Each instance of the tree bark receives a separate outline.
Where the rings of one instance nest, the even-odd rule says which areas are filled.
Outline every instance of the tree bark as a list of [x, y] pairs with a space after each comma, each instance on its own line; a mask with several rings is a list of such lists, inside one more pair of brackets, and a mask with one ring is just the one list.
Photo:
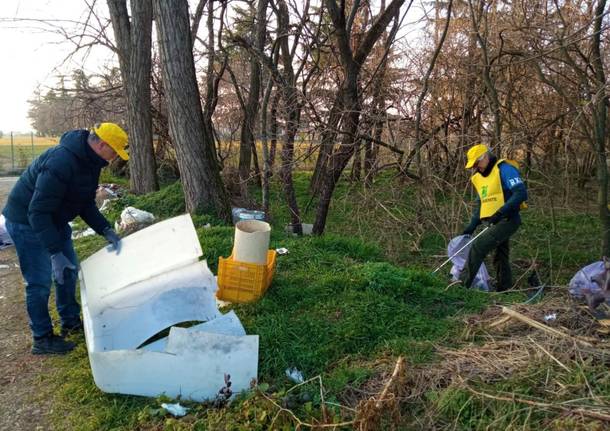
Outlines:
[[292, 174], [294, 158], [294, 143], [299, 124], [301, 104], [296, 89], [296, 79], [292, 64], [293, 56], [288, 43], [289, 21], [288, 9], [284, 0], [277, 0], [278, 12], [278, 31], [281, 37], [280, 44], [280, 55], [283, 63], [285, 83], [282, 87], [282, 91], [285, 108], [285, 128], [283, 137], [281, 157], [282, 161], [280, 172], [284, 194], [290, 213], [291, 223], [294, 234], [302, 235], [302, 229], [300, 213], [295, 193]]
[[[261, 67], [259, 59], [253, 54], [250, 54], [250, 78], [248, 98], [244, 108], [244, 117], [241, 132], [240, 142], [239, 171], [240, 187], [242, 196], [248, 196], [247, 188], [250, 181], [250, 169], [252, 152], [255, 151], [255, 138], [254, 133], [256, 129], [256, 122], [260, 97], [261, 77]], [[255, 45], [256, 51], [263, 52], [266, 38], [266, 24], [267, 0], [258, 0], [256, 15], [252, 33], [256, 41]]]
[[158, 190], [158, 185], [152, 137], [151, 68], [152, 0], [131, 0], [132, 21], [130, 23], [125, 0], [108, 0], [108, 5], [112, 22], [119, 55], [119, 61], [128, 108], [129, 141], [130, 145], [130, 190], [135, 193], [146, 193]]
[[167, 97], [169, 130], [176, 149], [176, 155], [184, 191], [187, 211], [192, 213], [201, 212], [212, 213], [225, 220], [230, 221], [229, 201], [220, 174], [215, 155], [214, 142], [204, 125], [204, 120], [192, 53], [192, 42], [189, 21], [188, 2], [184, 0], [154, 0], [154, 5], [156, 18], [163, 77]]
[[594, 141], [597, 159], [598, 201], [598, 205], [599, 215], [602, 227], [602, 255], [606, 256], [610, 256], [610, 221], [608, 211], [608, 174], [606, 146], [607, 97], [605, 88], [606, 82], [603, 60], [601, 52], [601, 36], [603, 19], [606, 0], [599, 0], [595, 10], [594, 30], [591, 42], [592, 64], [595, 74], [595, 91], [592, 102], [593, 107], [594, 127]]

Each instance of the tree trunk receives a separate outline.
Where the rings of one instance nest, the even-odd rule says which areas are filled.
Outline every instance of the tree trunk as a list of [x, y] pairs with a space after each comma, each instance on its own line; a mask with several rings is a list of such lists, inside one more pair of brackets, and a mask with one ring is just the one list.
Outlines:
[[108, 4], [118, 49], [120, 66], [128, 108], [129, 141], [130, 145], [130, 189], [135, 193], [146, 193], [158, 190], [158, 185], [152, 137], [151, 76], [151, 44], [152, 22], [152, 5], [151, 0], [131, 0], [132, 23], [130, 24], [125, 0], [108, 0]]
[[313, 228], [313, 233], [319, 235], [324, 232], [327, 217], [333, 193], [344, 169], [353, 154], [355, 149], [354, 140], [357, 133], [360, 115], [360, 107], [357, 83], [359, 68], [353, 64], [346, 77], [346, 82], [343, 91], [343, 104], [346, 113], [343, 120], [342, 129], [344, 133], [339, 147], [331, 157], [326, 172], [325, 176], [322, 181], [320, 196]]
[[271, 101], [270, 116], [270, 128], [269, 132], [271, 143], [270, 142], [269, 161], [269, 175], [272, 176], [276, 153], [277, 149], [278, 123], [278, 106], [281, 94], [280, 90], [276, 90]]
[[283, 135], [282, 150], [281, 154], [282, 162], [280, 173], [284, 193], [290, 213], [292, 229], [298, 235], [302, 235], [302, 229], [300, 213], [295, 193], [292, 174], [294, 158], [294, 144], [295, 138], [298, 128], [300, 116], [300, 101], [295, 87], [296, 79], [292, 64], [293, 59], [288, 45], [289, 19], [288, 9], [284, 0], [278, 0], [278, 30], [281, 35], [280, 46], [280, 50], [284, 71], [285, 83], [282, 89], [285, 108], [285, 130]]
[[[254, 133], [256, 129], [256, 122], [260, 97], [261, 75], [261, 68], [259, 60], [255, 55], [250, 54], [250, 78], [248, 99], [245, 106], [240, 141], [239, 174], [241, 192], [242, 196], [247, 196], [247, 188], [250, 178], [251, 157], [255, 143]], [[262, 52], [264, 51], [266, 36], [266, 22], [267, 0], [258, 0], [258, 4], [255, 21], [252, 31], [254, 37], [256, 41], [255, 47], [257, 51]]]
[[177, 159], [184, 191], [187, 211], [212, 213], [225, 220], [230, 221], [230, 211], [228, 198], [221, 178], [215, 155], [214, 141], [205, 128], [192, 52], [192, 44], [189, 21], [188, 2], [184, 0], [154, 0], [163, 78], [167, 96], [169, 131], [175, 146]]
[[396, 19], [404, 0], [393, 0], [387, 8], [382, 11], [362, 38], [358, 47], [354, 53], [350, 45], [351, 27], [350, 20], [346, 22], [345, 9], [345, 1], [338, 5], [335, 0], [326, 0], [328, 10], [335, 31], [334, 35], [336, 39], [340, 54], [341, 63], [345, 76], [343, 84], [340, 90], [341, 94], [343, 116], [341, 122], [342, 139], [339, 147], [333, 154], [330, 160], [330, 168], [327, 168], [325, 176], [322, 180], [322, 186], [312, 233], [319, 235], [324, 232], [328, 212], [335, 187], [344, 169], [354, 152], [360, 118], [360, 99], [358, 81], [360, 70], [376, 42], [380, 37], [392, 18]]
[[310, 192], [315, 195], [319, 194], [323, 178], [325, 177], [329, 159], [333, 151], [337, 133], [337, 128], [341, 119], [342, 101], [342, 93], [338, 91], [329, 114], [327, 125], [322, 132], [316, 163], [310, 184]]
[[600, 0], [596, 6], [595, 17], [594, 31], [591, 43], [592, 63], [595, 74], [595, 93], [593, 97], [594, 140], [597, 159], [598, 201], [599, 215], [602, 227], [602, 255], [606, 256], [610, 256], [610, 221], [608, 211], [608, 174], [606, 148], [607, 95], [605, 89], [605, 77], [604, 66], [601, 51], [601, 39], [602, 25], [606, 0]]

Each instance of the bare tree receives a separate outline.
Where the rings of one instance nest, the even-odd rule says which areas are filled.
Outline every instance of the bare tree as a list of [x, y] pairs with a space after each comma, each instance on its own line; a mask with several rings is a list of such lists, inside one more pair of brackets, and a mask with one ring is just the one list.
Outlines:
[[375, 44], [386, 28], [392, 18], [397, 19], [399, 11], [405, 0], [392, 0], [385, 10], [376, 18], [370, 28], [364, 35], [361, 42], [354, 53], [350, 42], [353, 20], [360, 2], [354, 1], [348, 20], [346, 16], [345, 1], [338, 5], [335, 0], [327, 0], [326, 2], [329, 14], [334, 27], [336, 42], [339, 50], [341, 63], [344, 75], [344, 80], [340, 89], [342, 101], [341, 142], [338, 148], [331, 156], [330, 168], [327, 172], [323, 181], [313, 229], [314, 234], [323, 234], [325, 226], [331, 199], [336, 185], [344, 169], [354, 152], [357, 139], [361, 105], [358, 82], [361, 68]]

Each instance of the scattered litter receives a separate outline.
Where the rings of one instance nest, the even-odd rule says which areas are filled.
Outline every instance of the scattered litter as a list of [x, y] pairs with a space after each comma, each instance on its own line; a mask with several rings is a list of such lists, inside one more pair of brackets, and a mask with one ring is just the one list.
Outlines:
[[585, 299], [591, 308], [594, 309], [604, 302], [610, 303], [610, 298], [606, 281], [610, 273], [607, 269], [604, 261], [598, 261], [584, 267], [575, 274], [571, 280], [568, 286], [569, 293], [576, 298], [581, 299]]
[[154, 214], [132, 207], [126, 207], [121, 213], [120, 222], [117, 229], [128, 234], [139, 230], [154, 223], [155, 219]]
[[1, 264], [0, 265], [0, 269], [9, 269], [10, 267], [9, 265]]
[[5, 226], [6, 220], [3, 215], [0, 214], [0, 249], [10, 246], [13, 244], [12, 240], [9, 235], [7, 231]]
[[283, 247], [281, 248], [277, 248], [276, 251], [278, 255], [284, 255], [289, 253], [289, 250], [287, 248], [283, 248]]
[[304, 378], [302, 372], [300, 371], [295, 367], [284, 370], [287, 377], [291, 380], [296, 383], [302, 383], [304, 382]]
[[171, 414], [176, 417], [181, 417], [186, 415], [189, 409], [185, 407], [180, 405], [179, 403], [173, 404], [161, 403], [161, 407], [168, 411]]
[[[201, 401], [212, 401], [218, 396], [225, 372], [231, 375], [231, 392], [238, 393], [249, 389], [252, 380], [257, 378], [259, 339], [258, 335], [247, 335], [234, 311], [222, 315], [216, 304], [217, 283], [205, 260], [198, 260], [203, 253], [192, 220], [188, 214], [157, 223], [123, 238], [125, 245], [121, 255], [109, 254], [103, 249], [81, 262], [80, 283], [83, 319], [87, 328], [85, 335], [90, 364], [95, 384], [104, 392], [158, 397], [163, 394], [174, 399]], [[173, 326], [181, 323], [194, 321], [205, 322], [188, 328]], [[168, 336], [148, 342], [169, 327]], [[163, 244], [163, 251], [159, 251], [159, 244]]]
[[544, 319], [546, 322], [555, 321], [557, 317], [557, 313], [551, 313], [544, 316]]
[[116, 199], [121, 196], [121, 192], [120, 187], [116, 184], [100, 184], [97, 189], [95, 198], [96, 204], [99, 208], [103, 207], [106, 201]]
[[73, 232], [72, 237], [72, 239], [76, 239], [94, 235], [97, 233], [91, 228], [87, 228], [86, 230]]
[[255, 220], [264, 221], [265, 219], [265, 213], [262, 211], [254, 210], [250, 210], [243, 208], [232, 208], [232, 220], [234, 224], [236, 224], [241, 221], [251, 220]]
[[[313, 224], [301, 223], [302, 233], [304, 235], [312, 235], [313, 228]], [[290, 234], [297, 235], [295, 232], [295, 226], [290, 224], [285, 226], [285, 232]]]
[[230, 375], [225, 373], [224, 378], [225, 385], [220, 389], [216, 398], [214, 401], [214, 407], [219, 408], [223, 407], [229, 400], [233, 393], [231, 387]]
[[0, 300], [4, 299], [6, 297], [4, 295], [0, 295]]
[[208, 223], [202, 227], [205, 229], [210, 229], [212, 227], [210, 223]]
[[100, 208], [99, 209], [100, 212], [106, 212], [109, 208], [111, 204], [112, 200], [109, 199], [105, 199], [107, 200], [104, 200]]

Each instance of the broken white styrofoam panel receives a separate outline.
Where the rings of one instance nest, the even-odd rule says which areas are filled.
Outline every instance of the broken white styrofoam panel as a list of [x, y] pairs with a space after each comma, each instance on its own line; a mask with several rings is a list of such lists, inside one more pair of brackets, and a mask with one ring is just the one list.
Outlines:
[[[206, 332], [224, 335], [241, 336], [247, 335], [239, 319], [233, 310], [231, 311], [213, 320], [186, 328], [184, 329], [189, 332]], [[149, 351], [164, 352], [167, 346], [168, 337], [165, 337], [143, 346], [140, 348]]]
[[130, 350], [118, 350], [106, 352], [89, 352], [92, 370], [96, 385], [105, 392], [139, 395], [155, 397], [165, 395], [174, 398], [188, 399], [198, 401], [213, 399], [224, 385], [224, 375], [229, 373], [232, 384], [231, 389], [236, 393], [249, 389], [252, 380], [257, 378], [259, 337], [255, 335], [239, 336], [224, 335], [202, 332], [189, 332], [186, 328], [171, 328], [166, 352], [155, 352], [142, 349]]
[[207, 321], [215, 319], [221, 315], [216, 305], [215, 293], [217, 289], [215, 278], [207, 266], [206, 262], [202, 261], [154, 277], [132, 285], [91, 302], [87, 283], [81, 283], [81, 301], [85, 311], [82, 315], [92, 329], [87, 341], [90, 350], [97, 351], [136, 348], [155, 334], [175, 324], [187, 321]]
[[186, 214], [163, 221], [136, 232], [122, 239], [121, 251], [118, 255], [113, 251], [108, 251], [105, 247], [88, 258], [81, 263], [82, 277], [87, 287], [90, 303], [96, 303], [98, 299], [132, 284], [140, 282], [174, 269], [196, 262], [203, 253], [193, 224], [190, 215]]

